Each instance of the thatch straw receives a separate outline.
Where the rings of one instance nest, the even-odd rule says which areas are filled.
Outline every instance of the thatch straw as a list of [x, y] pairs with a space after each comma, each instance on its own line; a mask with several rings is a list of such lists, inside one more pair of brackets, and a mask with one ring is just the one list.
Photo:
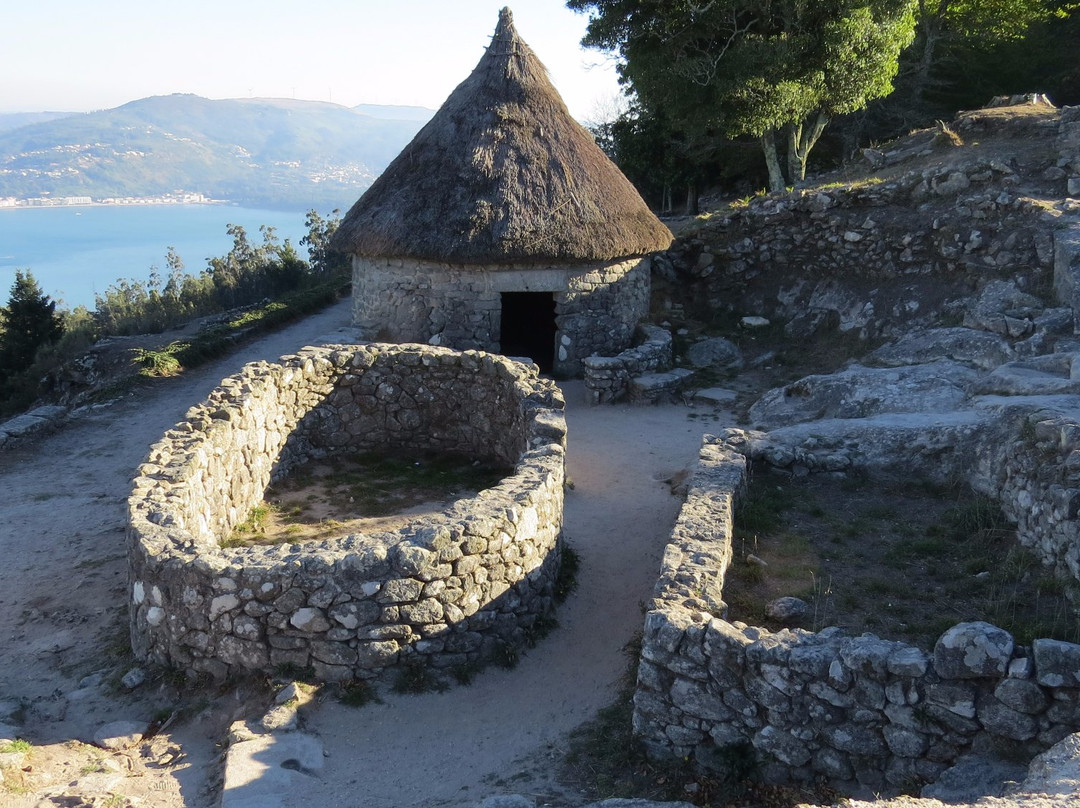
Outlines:
[[357, 202], [342, 221], [333, 244], [341, 252], [374, 257], [407, 257], [451, 263], [478, 264], [548, 260], [583, 262], [642, 255], [669, 247], [672, 234], [656, 219], [630, 183], [574, 119], [551, 84], [544, 66], [517, 34], [509, 9], [503, 9], [490, 46], [471, 75], [456, 88], [433, 118]]

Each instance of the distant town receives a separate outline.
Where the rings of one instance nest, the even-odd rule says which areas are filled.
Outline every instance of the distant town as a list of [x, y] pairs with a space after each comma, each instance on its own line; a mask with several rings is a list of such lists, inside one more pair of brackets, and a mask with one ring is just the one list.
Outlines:
[[228, 200], [212, 199], [201, 193], [177, 191], [173, 193], [153, 196], [110, 197], [95, 199], [89, 196], [43, 197], [19, 198], [15, 197], [0, 197], [0, 209], [39, 207], [66, 207], [100, 205], [176, 205], [199, 204], [223, 204]]

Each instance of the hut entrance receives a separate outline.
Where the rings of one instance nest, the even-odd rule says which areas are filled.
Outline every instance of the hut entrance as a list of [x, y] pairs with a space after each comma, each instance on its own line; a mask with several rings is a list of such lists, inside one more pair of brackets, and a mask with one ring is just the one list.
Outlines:
[[553, 293], [505, 292], [501, 294], [501, 331], [500, 352], [505, 355], [530, 357], [539, 367], [541, 372], [550, 374], [553, 369], [556, 332], [555, 313], [555, 302]]

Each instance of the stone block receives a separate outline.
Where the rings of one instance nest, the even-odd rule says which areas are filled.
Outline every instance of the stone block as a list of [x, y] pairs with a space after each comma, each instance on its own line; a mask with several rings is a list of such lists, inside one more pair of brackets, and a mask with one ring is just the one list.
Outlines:
[[1021, 713], [1034, 715], [1042, 712], [1049, 706], [1049, 700], [1045, 692], [1034, 682], [1027, 679], [1007, 678], [998, 685], [994, 692], [994, 696], [1003, 704], [1011, 709]]
[[1050, 687], [1080, 687], [1080, 645], [1049, 639], [1036, 639], [1033, 644], [1033, 655], [1036, 672], [1036, 679], [1039, 684]]
[[946, 631], [937, 641], [934, 651], [934, 667], [939, 676], [946, 679], [1005, 677], [1015, 647], [1012, 635], [1002, 629], [980, 621], [959, 624]]

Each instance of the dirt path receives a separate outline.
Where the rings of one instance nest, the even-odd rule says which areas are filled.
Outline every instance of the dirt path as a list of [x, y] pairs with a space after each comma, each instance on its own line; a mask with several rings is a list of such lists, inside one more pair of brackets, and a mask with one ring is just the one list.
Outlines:
[[[157, 744], [160, 753], [122, 755], [117, 770], [87, 771], [108, 753], [68, 742], [91, 740], [98, 726], [116, 720], [148, 721], [168, 715], [179, 695], [166, 683], [149, 682], [128, 694], [117, 681], [133, 663], [128, 656], [126, 603], [127, 575], [124, 534], [125, 506], [133, 473], [153, 442], [225, 377], [249, 361], [278, 358], [348, 324], [348, 300], [242, 348], [233, 355], [73, 420], [61, 430], [22, 449], [0, 453], [0, 724], [11, 725], [35, 746], [19, 782], [0, 783], [0, 807], [34, 805], [42, 792], [141, 795], [153, 806], [209, 806], [222, 724], [238, 706], [210, 703], [208, 709]], [[170, 740], [181, 742], [186, 760], [177, 766], [165, 766]]]
[[685, 406], [585, 408], [581, 382], [563, 383], [568, 405], [568, 474], [575, 487], [567, 494], [564, 527], [569, 542], [582, 558], [577, 589], [558, 610], [559, 628], [523, 657], [514, 670], [488, 669], [467, 686], [440, 693], [416, 695], [381, 694], [384, 703], [353, 710], [328, 701], [307, 720], [307, 729], [320, 736], [329, 754], [322, 776], [285, 801], [285, 806], [333, 805], [387, 808], [406, 806], [472, 806], [488, 795], [506, 792], [574, 800], [576, 795], [562, 793], [544, 769], [563, 749], [567, 734], [612, 701], [627, 661], [622, 649], [642, 625], [641, 604], [650, 596], [661, 555], [680, 503], [663, 480], [695, 461], [702, 430], [687, 419]]
[[[122, 794], [162, 808], [216, 805], [221, 740], [228, 723], [247, 709], [241, 692], [208, 691], [202, 712], [186, 716], [151, 744], [114, 754], [84, 744], [103, 723], [124, 719], [145, 722], [166, 717], [180, 697], [168, 681], [151, 680], [129, 693], [117, 680], [133, 663], [125, 655], [127, 625], [124, 508], [131, 475], [153, 442], [222, 379], [248, 361], [277, 358], [348, 324], [348, 302], [253, 343], [232, 356], [77, 419], [56, 434], [0, 457], [0, 724], [10, 724], [35, 745], [20, 783], [0, 784], [0, 807], [34, 805], [45, 794]], [[570, 440], [566, 533], [582, 560], [578, 589], [559, 610], [560, 627], [510, 670], [492, 669], [469, 685], [440, 694], [405, 696], [383, 693], [384, 703], [354, 710], [327, 700], [307, 721], [329, 751], [325, 769], [303, 794], [289, 796], [287, 805], [352, 805], [359, 790], [366, 806], [471, 806], [491, 792], [554, 794], [557, 789], [543, 771], [546, 754], [559, 752], [568, 732], [611, 701], [626, 662], [621, 649], [641, 626], [640, 603], [649, 596], [665, 540], [679, 504], [661, 480], [694, 461], [702, 427], [688, 419], [685, 407], [584, 407], [580, 382], [567, 387]]]

